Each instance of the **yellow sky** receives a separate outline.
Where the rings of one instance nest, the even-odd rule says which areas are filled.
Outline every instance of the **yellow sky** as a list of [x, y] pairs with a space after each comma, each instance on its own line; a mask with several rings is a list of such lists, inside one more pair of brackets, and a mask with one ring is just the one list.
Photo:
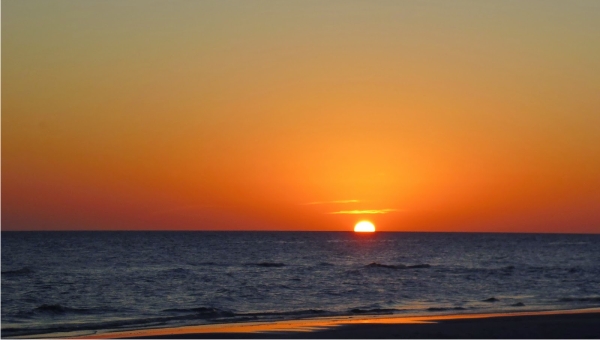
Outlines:
[[383, 231], [473, 231], [600, 232], [600, 3], [596, 1], [228, 1], [41, 1], [2, 1], [2, 230], [51, 229], [194, 229], [351, 230], [356, 220], [371, 219]]

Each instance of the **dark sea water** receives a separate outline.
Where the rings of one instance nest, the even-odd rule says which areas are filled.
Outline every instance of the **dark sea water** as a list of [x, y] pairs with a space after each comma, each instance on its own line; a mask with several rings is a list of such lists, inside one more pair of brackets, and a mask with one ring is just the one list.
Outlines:
[[339, 232], [1, 232], [1, 307], [2, 337], [45, 334], [80, 335], [110, 330], [338, 315], [391, 314], [402, 315], [453, 313], [465, 313], [584, 308], [600, 306], [600, 235], [428, 233], [378, 233], [369, 235]]

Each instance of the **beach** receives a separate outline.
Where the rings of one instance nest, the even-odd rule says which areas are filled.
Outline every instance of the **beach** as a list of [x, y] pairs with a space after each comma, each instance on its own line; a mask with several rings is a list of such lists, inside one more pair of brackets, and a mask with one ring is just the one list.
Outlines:
[[100, 334], [84, 337], [88, 339], [101, 338], [175, 338], [180, 339], [209, 338], [305, 338], [309, 339], [330, 338], [598, 338], [600, 334], [600, 308], [579, 310], [487, 314], [469, 314], [426, 316], [374, 316], [323, 318], [269, 322], [222, 324], [141, 330]]

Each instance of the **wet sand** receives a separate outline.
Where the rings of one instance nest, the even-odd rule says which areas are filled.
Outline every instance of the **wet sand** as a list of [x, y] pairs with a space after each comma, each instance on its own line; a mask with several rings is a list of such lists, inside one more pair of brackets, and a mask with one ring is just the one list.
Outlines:
[[99, 334], [85, 338], [175, 338], [179, 339], [256, 338], [303, 338], [308, 339], [331, 338], [600, 338], [600, 308], [566, 311], [526, 312], [503, 314], [468, 314], [409, 317], [404, 316], [340, 317], [253, 323], [243, 323], [193, 326]]

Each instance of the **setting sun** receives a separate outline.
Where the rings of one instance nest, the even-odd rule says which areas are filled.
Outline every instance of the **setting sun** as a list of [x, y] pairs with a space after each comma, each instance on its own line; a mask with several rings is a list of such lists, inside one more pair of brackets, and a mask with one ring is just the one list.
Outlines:
[[356, 224], [354, 228], [354, 232], [375, 232], [375, 227], [372, 222], [366, 221], [361, 221]]

